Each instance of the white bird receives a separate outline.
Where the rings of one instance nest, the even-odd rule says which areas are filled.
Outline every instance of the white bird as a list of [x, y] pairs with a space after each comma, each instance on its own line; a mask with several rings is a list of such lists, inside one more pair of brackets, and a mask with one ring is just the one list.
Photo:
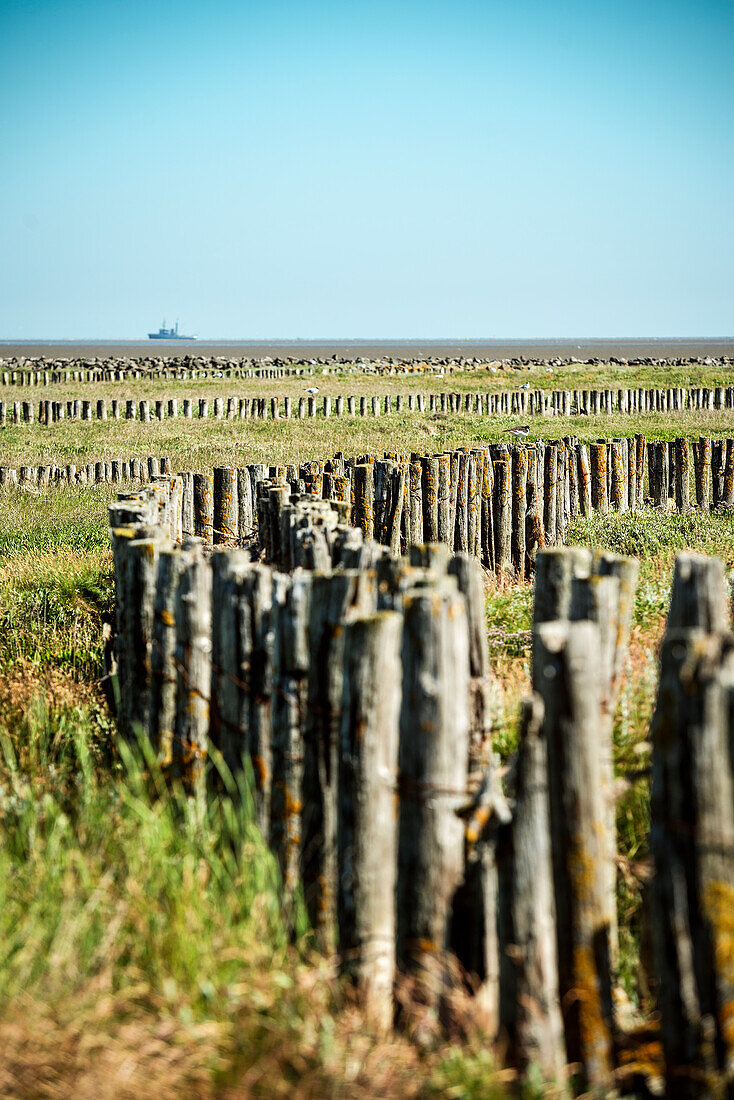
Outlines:
[[308, 387], [305, 392], [310, 395], [314, 395], [318, 393], [319, 391], [317, 387]]
[[531, 383], [527, 382], [519, 387], [522, 390], [526, 390], [530, 388], [530, 384]]

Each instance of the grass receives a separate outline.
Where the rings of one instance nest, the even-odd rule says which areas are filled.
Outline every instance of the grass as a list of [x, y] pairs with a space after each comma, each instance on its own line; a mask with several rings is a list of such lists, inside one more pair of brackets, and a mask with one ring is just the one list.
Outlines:
[[[351, 456], [364, 453], [379, 454], [386, 451], [434, 453], [461, 446], [474, 446], [508, 439], [503, 430], [518, 423], [518, 417], [406, 412], [379, 417], [324, 419], [323, 415], [303, 420], [259, 421], [178, 419], [145, 423], [124, 420], [80, 422], [64, 421], [48, 427], [41, 425], [6, 425], [0, 432], [5, 466], [77, 463], [155, 455], [170, 456], [175, 470], [202, 469], [216, 465], [240, 466], [259, 462], [278, 464], [330, 457], [338, 449]], [[530, 418], [530, 441], [573, 434], [586, 443], [601, 437], [632, 436], [639, 432], [650, 438], [672, 439], [678, 436], [726, 437], [732, 435], [731, 410], [704, 412], [685, 411], [672, 419], [665, 413], [604, 416]]]

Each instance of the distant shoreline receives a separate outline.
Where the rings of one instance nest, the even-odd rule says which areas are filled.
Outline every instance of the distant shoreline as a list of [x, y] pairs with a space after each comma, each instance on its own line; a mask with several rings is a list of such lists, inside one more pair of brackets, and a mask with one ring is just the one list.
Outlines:
[[47, 341], [39, 340], [0, 340], [0, 358], [45, 356], [49, 358], [122, 357], [152, 357], [215, 356], [257, 358], [272, 357], [324, 358], [334, 355], [339, 358], [358, 357], [396, 357], [417, 358], [426, 357], [533, 358], [574, 357], [579, 359], [619, 357], [680, 358], [714, 356], [734, 356], [734, 337], [722, 338], [627, 338], [516, 340], [305, 340], [236, 341], [90, 340]]

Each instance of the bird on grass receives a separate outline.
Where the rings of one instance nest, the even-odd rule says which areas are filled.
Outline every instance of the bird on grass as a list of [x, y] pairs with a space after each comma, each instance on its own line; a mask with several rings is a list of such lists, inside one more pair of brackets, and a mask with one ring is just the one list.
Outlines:
[[316, 395], [319, 391], [318, 387], [313, 386], [306, 389], [305, 392], [310, 395]]
[[529, 435], [530, 429], [529, 425], [525, 425], [521, 426], [517, 426], [506, 429], [504, 431], [513, 435], [518, 438], [525, 438]]
[[530, 384], [531, 383], [527, 382], [525, 383], [519, 387], [522, 390], [526, 390], [530, 388]]

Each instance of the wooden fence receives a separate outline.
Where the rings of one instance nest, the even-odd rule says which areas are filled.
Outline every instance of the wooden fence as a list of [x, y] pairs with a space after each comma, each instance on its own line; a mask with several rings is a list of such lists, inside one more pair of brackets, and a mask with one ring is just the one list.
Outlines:
[[[529, 576], [538, 550], [565, 543], [569, 524], [574, 516], [633, 510], [645, 503], [661, 509], [675, 508], [680, 512], [734, 507], [734, 440], [648, 441], [641, 434], [632, 439], [603, 440], [588, 446], [570, 438], [530, 444], [497, 444], [430, 455], [425, 454], [345, 457], [287, 465], [260, 464], [202, 472], [184, 471], [173, 479], [182, 502], [176, 540], [195, 534], [209, 544], [251, 542], [256, 534], [269, 559], [286, 567], [304, 563], [299, 555], [306, 552], [295, 540], [293, 507], [300, 501], [330, 500], [342, 510], [344, 520], [360, 530], [364, 538], [388, 547], [394, 557], [423, 542], [442, 543], [453, 551], [477, 557], [486, 568], [517, 578]], [[90, 463], [84, 466], [0, 468], [0, 485], [47, 486], [53, 482], [142, 482], [172, 472], [169, 458]], [[307, 553], [324, 556], [325, 551], [317, 537]]]
[[245, 397], [234, 395], [210, 398], [122, 399], [81, 399], [0, 402], [0, 425], [37, 423], [49, 426], [68, 420], [86, 422], [113, 419], [137, 420], [142, 423], [172, 419], [224, 419], [265, 420], [402, 415], [408, 412], [490, 416], [566, 416], [617, 413], [626, 415], [656, 412], [711, 411], [734, 408], [734, 386], [713, 387], [565, 390], [516, 389], [484, 393], [462, 393], [453, 392], [348, 396], [328, 395]]
[[[613, 993], [617, 963], [612, 723], [623, 676], [637, 573], [636, 560], [578, 549], [541, 551], [537, 564], [531, 695], [523, 705], [519, 752], [512, 780], [504, 791], [492, 753], [487, 691], [490, 672], [481, 573], [475, 560], [437, 545], [412, 546], [410, 559], [393, 559], [374, 544], [356, 569], [335, 555], [316, 569], [285, 572], [252, 561], [243, 550], [223, 548], [207, 553], [195, 538], [176, 546], [177, 494], [166, 479], [111, 507], [117, 603], [116, 647], [120, 733], [149, 738], [165, 774], [202, 789], [209, 755], [251, 776], [256, 818], [280, 866], [284, 910], [292, 914], [295, 892], [301, 889], [318, 943], [333, 951], [378, 1026], [394, 1022], [396, 980], [411, 979], [411, 1010], [429, 1030], [449, 1011], [453, 995], [470, 987], [509, 1061], [521, 1070], [533, 1063], [558, 1082], [573, 1065], [575, 1087], [601, 1093], [650, 1081], [663, 1052], [668, 1096], [720, 1095], [732, 1079], [734, 995], [734, 788], [731, 747], [734, 736], [734, 646], [729, 631], [729, 599], [720, 562], [688, 555], [678, 557], [653, 728], [651, 847], [655, 864], [651, 892], [660, 1023], [647, 1029], [647, 1047], [617, 1018]], [[306, 502], [297, 519], [309, 530]]]

